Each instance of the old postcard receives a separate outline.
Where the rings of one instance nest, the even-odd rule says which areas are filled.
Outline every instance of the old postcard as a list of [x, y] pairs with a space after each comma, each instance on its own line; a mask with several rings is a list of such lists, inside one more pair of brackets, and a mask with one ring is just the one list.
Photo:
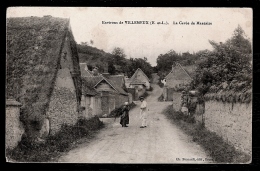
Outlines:
[[6, 28], [6, 145], [6, 162], [105, 163], [143, 163], [154, 164], [159, 163], [178, 164], [182, 163], [201, 164], [250, 164], [252, 157], [252, 8], [154, 8], [70, 7], [11, 7], [7, 9]]

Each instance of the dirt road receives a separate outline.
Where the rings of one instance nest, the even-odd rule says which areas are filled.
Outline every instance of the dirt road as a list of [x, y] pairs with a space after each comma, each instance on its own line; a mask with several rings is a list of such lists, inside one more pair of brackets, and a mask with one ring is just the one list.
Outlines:
[[[174, 125], [160, 112], [165, 108], [172, 103], [170, 102], [158, 102], [157, 99], [162, 93], [162, 89], [157, 84], [152, 84], [153, 90], [147, 99], [148, 105], [148, 124], [147, 128], [139, 128], [141, 124], [139, 117], [139, 110], [140, 102], [137, 102], [137, 106], [129, 112], [130, 120], [129, 127], [125, 128], [121, 127], [118, 118], [115, 122], [111, 118], [109, 123], [107, 121], [107, 127], [100, 131], [94, 140], [87, 144], [82, 144], [77, 148], [68, 152], [66, 155], [60, 157], [59, 162], [86, 163], [209, 163], [205, 160], [210, 159], [205, 153], [201, 147], [195, 143], [190, 138]], [[197, 162], [193, 160], [197, 158]], [[154, 81], [156, 83], [156, 76]]]

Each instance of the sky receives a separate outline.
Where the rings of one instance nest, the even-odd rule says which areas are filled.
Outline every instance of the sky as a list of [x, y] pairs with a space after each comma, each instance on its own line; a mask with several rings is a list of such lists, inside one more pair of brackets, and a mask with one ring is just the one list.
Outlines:
[[[111, 53], [115, 47], [119, 47], [123, 49], [127, 57], [138, 58], [146, 57], [152, 66], [156, 66], [156, 59], [160, 54], [164, 54], [173, 49], [178, 53], [189, 52], [191, 53], [206, 49], [211, 50], [212, 48], [208, 40], [213, 40], [217, 42], [224, 42], [231, 37], [236, 27], [240, 25], [249, 39], [252, 40], [252, 8], [173, 8], [169, 7], [165, 8], [149, 7], [126, 7], [48, 7], [11, 7], [7, 9], [7, 17], [16, 17], [37, 16], [41, 17], [45, 15], [50, 15], [54, 17], [70, 18], [71, 28], [75, 39], [77, 43], [94, 41], [93, 46], [106, 52]], [[148, 21], [149, 24], [125, 24], [125, 21]], [[197, 22], [207, 22], [212, 25], [197, 25]], [[104, 22], [117, 22], [118, 24], [104, 24]], [[156, 24], [162, 21], [169, 24]], [[122, 20], [123, 24], [119, 24]], [[194, 21], [194, 25], [190, 24]], [[189, 23], [187, 24], [180, 24], [182, 23]]]

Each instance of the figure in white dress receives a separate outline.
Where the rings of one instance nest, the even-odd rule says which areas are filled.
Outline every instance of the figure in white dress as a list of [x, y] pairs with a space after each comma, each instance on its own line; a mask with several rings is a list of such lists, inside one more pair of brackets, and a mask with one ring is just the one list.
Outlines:
[[141, 104], [140, 107], [140, 116], [142, 123], [142, 124], [140, 128], [144, 128], [147, 127], [147, 103], [144, 99], [144, 97], [140, 97]]

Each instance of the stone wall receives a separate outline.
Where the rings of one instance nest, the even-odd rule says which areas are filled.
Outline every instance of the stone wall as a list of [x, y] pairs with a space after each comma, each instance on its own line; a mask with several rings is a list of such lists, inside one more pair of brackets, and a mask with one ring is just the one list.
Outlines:
[[55, 85], [49, 104], [49, 108], [46, 113], [46, 116], [49, 120], [50, 134], [53, 134], [52, 135], [56, 133], [60, 130], [62, 124], [73, 125], [77, 122], [79, 116], [77, 103], [76, 92], [75, 88], [69, 69], [65, 68], [59, 70], [58, 73]]
[[62, 124], [73, 125], [77, 122], [78, 117], [76, 96], [75, 92], [71, 92], [69, 89], [65, 88], [56, 87], [52, 95], [48, 112], [47, 113], [47, 117], [49, 118], [50, 122], [50, 132], [52, 135], [59, 131], [61, 127]]
[[181, 93], [177, 92], [173, 92], [172, 96], [173, 100], [173, 108], [175, 111], [179, 111], [180, 110], [181, 102]]
[[[248, 104], [244, 103], [234, 103], [233, 105], [230, 103], [225, 103], [212, 100], [205, 103], [205, 112], [204, 116], [205, 122], [205, 127], [209, 130], [215, 132], [226, 140], [232, 144], [238, 149], [249, 154], [252, 154], [252, 102]], [[195, 118], [197, 122], [201, 122], [203, 116], [195, 114]]]
[[10, 150], [16, 147], [21, 139], [22, 136], [24, 132], [24, 129], [22, 124], [19, 119], [20, 115], [20, 110], [21, 104], [14, 100], [8, 99], [6, 102], [6, 137], [5, 135], [6, 141], [6, 149], [10, 149]]

